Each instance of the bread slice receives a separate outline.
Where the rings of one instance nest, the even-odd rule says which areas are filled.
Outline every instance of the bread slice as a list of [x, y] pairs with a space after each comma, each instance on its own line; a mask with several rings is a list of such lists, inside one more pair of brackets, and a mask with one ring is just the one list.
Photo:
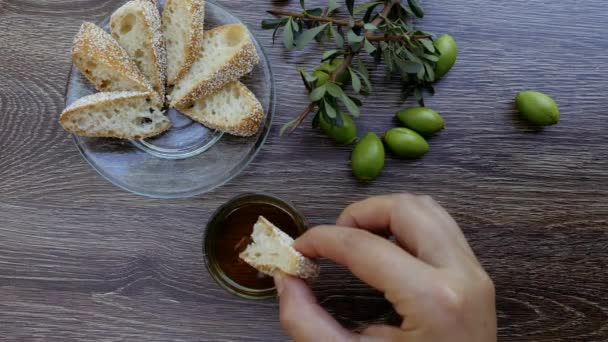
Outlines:
[[168, 60], [167, 77], [167, 81], [168, 85], [174, 85], [187, 73], [197, 57], [203, 42], [205, 11], [205, 0], [167, 0], [163, 11], [162, 20], [162, 29], [167, 49]]
[[245, 137], [255, 135], [258, 131], [264, 117], [264, 111], [262, 106], [253, 93], [244, 85], [238, 81], [234, 81], [229, 83], [214, 94], [196, 100], [190, 108], [177, 108], [192, 119], [210, 128], [219, 130], [233, 135]]
[[254, 226], [252, 236], [253, 242], [239, 256], [240, 258], [259, 271], [268, 275], [274, 276], [282, 272], [294, 276], [305, 279], [315, 279], [319, 274], [320, 270], [318, 265], [310, 259], [306, 258], [299, 252], [292, 247], [294, 240], [288, 235], [275, 226], [261, 215]]
[[246, 74], [252, 71], [254, 66], [260, 61], [257, 52], [246, 27], [240, 24], [229, 24], [205, 32], [202, 47], [196, 60], [189, 71], [174, 88], [170, 98], [172, 107], [187, 107], [198, 98], [207, 96], [222, 88], [228, 82], [237, 80]]
[[111, 35], [107, 33], [102, 29], [94, 24], [85, 22], [82, 26], [74, 41], [71, 55], [74, 64], [86, 78], [94, 84], [99, 91], [131, 91], [150, 92], [152, 88], [149, 83], [126, 52]]
[[64, 129], [77, 135], [92, 137], [100, 137], [130, 139], [142, 139], [155, 136], [171, 128], [171, 122], [156, 105], [154, 101], [155, 92], [101, 92], [80, 99], [64, 110], [60, 117], [60, 123]]
[[128, 2], [113, 13], [110, 23], [111, 34], [125, 50], [151, 84], [154, 90], [164, 99], [165, 94], [166, 72], [167, 59], [164, 40], [162, 35], [160, 15], [158, 9], [153, 1], [147, 0], [133, 0]]

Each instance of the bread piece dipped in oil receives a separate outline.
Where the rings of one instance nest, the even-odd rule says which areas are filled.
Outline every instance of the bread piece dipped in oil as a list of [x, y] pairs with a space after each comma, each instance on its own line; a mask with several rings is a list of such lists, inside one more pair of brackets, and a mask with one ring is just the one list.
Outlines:
[[240, 258], [259, 271], [270, 276], [274, 276], [281, 273], [287, 274], [304, 279], [312, 280], [318, 277], [320, 270], [317, 264], [293, 248], [294, 240], [288, 235], [263, 217], [261, 215], [253, 229], [252, 238], [253, 242], [239, 255]]

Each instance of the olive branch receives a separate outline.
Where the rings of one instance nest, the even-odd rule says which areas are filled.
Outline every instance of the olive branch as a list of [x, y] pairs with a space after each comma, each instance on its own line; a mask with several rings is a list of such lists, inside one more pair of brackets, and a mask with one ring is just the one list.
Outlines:
[[[319, 66], [311, 74], [299, 67], [298, 71], [309, 94], [310, 104], [296, 117], [282, 127], [281, 135], [287, 131], [292, 132], [303, 123], [310, 113], [315, 113], [312, 127], [317, 127], [321, 118], [333, 125], [340, 127], [343, 123], [340, 109], [344, 108], [354, 117], [359, 117], [362, 104], [360, 99], [345, 92], [347, 85], [352, 86], [352, 93], [367, 96], [372, 92], [372, 85], [369, 78], [369, 72], [361, 56], [364, 53], [371, 55], [376, 63], [383, 62], [389, 74], [398, 75], [403, 81], [403, 94], [405, 98], [413, 94], [422, 107], [424, 106], [423, 89], [435, 93], [432, 85], [435, 81], [435, 63], [439, 60], [440, 54], [434, 47], [432, 34], [415, 29], [414, 18], [423, 18], [424, 12], [419, 0], [402, 1], [398, 0], [372, 1], [355, 6], [355, 0], [345, 0], [343, 4], [338, 4], [338, 0], [328, 0], [327, 7], [306, 8], [305, 0], [300, 0], [301, 11], [273, 10], [267, 11], [276, 18], [262, 20], [262, 29], [274, 29], [273, 40], [274, 43], [281, 28], [283, 45], [288, 49], [304, 48], [313, 41], [333, 41], [336, 48], [324, 52]], [[343, 7], [346, 7], [346, 13], [342, 14]]]

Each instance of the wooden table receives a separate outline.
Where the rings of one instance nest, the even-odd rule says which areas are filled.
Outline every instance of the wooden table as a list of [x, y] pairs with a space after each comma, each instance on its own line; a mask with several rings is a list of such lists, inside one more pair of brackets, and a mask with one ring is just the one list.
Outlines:
[[[244, 1], [220, 1], [249, 24], [269, 52], [276, 77], [279, 101], [276, 124], [262, 153], [244, 173], [229, 184], [209, 194], [181, 200], [154, 200], [130, 194], [106, 182], [80, 157], [70, 137], [57, 125], [68, 72], [71, 41], [83, 20], [100, 21], [123, 1], [115, 0], [0, 0], [0, 285], [0, 341], [28, 341], [119, 340], [132, 341], [251, 340], [267, 341], [287, 339], [280, 328], [276, 300], [248, 303], [225, 292], [216, 285], [205, 270], [201, 253], [201, 235], [211, 212], [234, 195], [247, 191], [266, 191], [292, 201], [303, 210], [313, 224], [331, 223], [346, 204], [377, 194], [406, 191], [431, 194], [447, 208], [461, 224], [476, 253], [496, 283], [500, 338], [505, 341], [608, 341], [608, 43], [608, 1], [588, 0], [583, 2], [511, 0], [425, 1], [428, 14], [419, 24], [430, 32], [454, 34], [461, 47], [458, 66], [437, 87], [437, 93], [427, 103], [445, 115], [447, 130], [432, 140], [433, 152], [420, 161], [408, 162], [390, 159], [381, 178], [369, 185], [361, 185], [349, 175], [349, 147], [337, 147], [307, 125], [289, 138], [279, 138], [277, 129], [306, 105], [306, 97], [294, 68], [311, 67], [319, 61], [318, 47], [290, 53], [270, 42], [271, 32], [258, 29], [265, 10], [281, 7], [298, 8], [298, 2]], [[390, 307], [380, 294], [356, 280], [343, 268], [324, 262], [323, 277], [313, 288], [324, 306], [351, 329], [392, 318]], [[563, 120], [559, 125], [542, 130], [532, 129], [517, 118], [513, 105], [515, 93], [528, 87], [552, 94], [561, 106]], [[393, 112], [408, 105], [399, 100], [399, 81], [384, 82], [379, 71], [375, 95], [365, 100], [359, 130], [382, 132], [391, 126]]]

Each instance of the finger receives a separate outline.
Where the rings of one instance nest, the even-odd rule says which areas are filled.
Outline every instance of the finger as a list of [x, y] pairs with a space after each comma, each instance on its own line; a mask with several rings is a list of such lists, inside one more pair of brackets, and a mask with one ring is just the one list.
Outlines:
[[398, 328], [386, 325], [372, 325], [367, 328], [362, 332], [361, 337], [361, 341], [405, 341], [405, 332]]
[[477, 259], [464, 234], [464, 233], [452, 216], [438, 203], [430, 196], [422, 196], [421, 200], [426, 202], [431, 210], [433, 211], [438, 219], [441, 219], [446, 227], [458, 228], [453, 230], [457, 239], [466, 252], [477, 261]]
[[296, 341], [345, 341], [351, 339], [354, 335], [341, 326], [322, 308], [318, 304], [312, 292], [305, 282], [299, 279], [285, 275], [275, 277], [275, 280], [279, 294], [280, 306], [280, 315], [281, 323], [286, 332]]
[[426, 285], [431, 279], [432, 268], [389, 241], [364, 230], [334, 226], [322, 226], [311, 229], [295, 241], [294, 247], [305, 255], [312, 257], [325, 257], [345, 266], [356, 276], [376, 289], [391, 295], [402, 294], [403, 299], [413, 298], [418, 294], [423, 293]]
[[354, 204], [344, 210], [337, 222], [341, 225], [351, 226], [368, 230], [374, 232], [389, 231], [395, 236], [399, 243], [415, 256], [428, 263], [435, 266], [442, 266], [458, 264], [462, 263], [463, 255], [469, 253], [470, 249], [458, 225], [452, 220], [446, 220], [445, 215], [449, 216], [438, 211], [439, 205], [426, 196], [419, 196], [407, 194], [374, 197]]

